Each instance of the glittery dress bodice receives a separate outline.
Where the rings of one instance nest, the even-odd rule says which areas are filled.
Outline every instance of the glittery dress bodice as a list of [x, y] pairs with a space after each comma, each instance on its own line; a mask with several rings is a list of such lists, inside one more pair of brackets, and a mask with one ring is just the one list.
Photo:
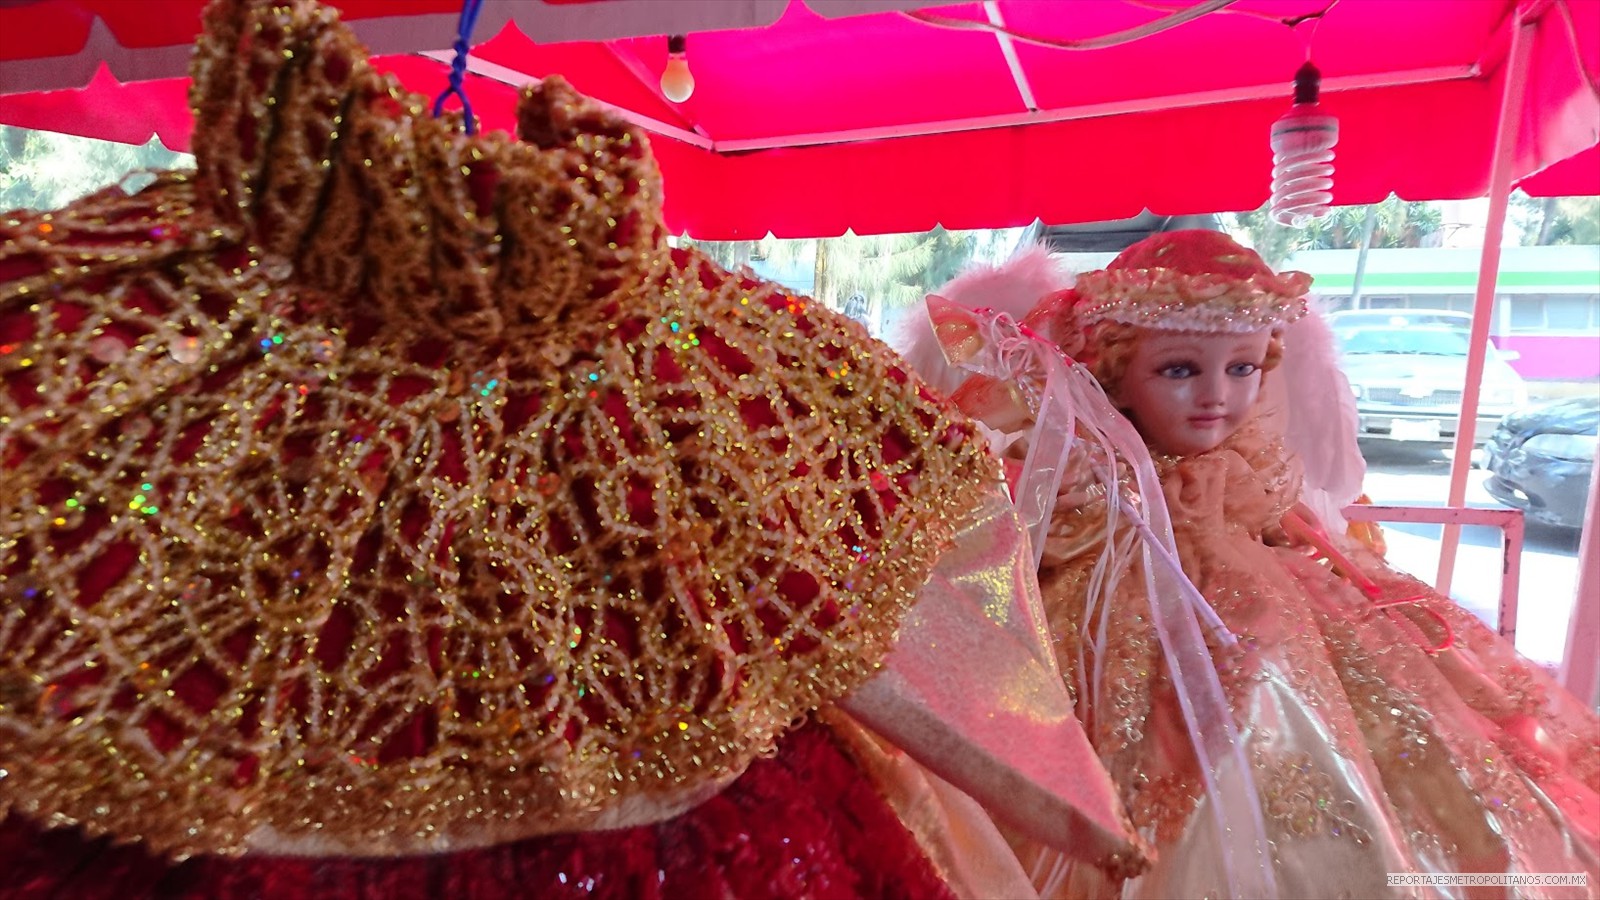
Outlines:
[[877, 668], [935, 559], [997, 472], [971, 424], [928, 393], [854, 323], [663, 243], [657, 170], [643, 137], [550, 78], [522, 100], [519, 142], [502, 134], [469, 139], [376, 71], [334, 15], [313, 5], [218, 2], [211, 7], [195, 64], [196, 174], [167, 174], [135, 197], [107, 190], [55, 213], [16, 214], [0, 223], [0, 479], [0, 805], [52, 823], [77, 823], [178, 856], [196, 852], [407, 853], [475, 846], [537, 834], [650, 822], [696, 803], [736, 776], [799, 717], [860, 684]]

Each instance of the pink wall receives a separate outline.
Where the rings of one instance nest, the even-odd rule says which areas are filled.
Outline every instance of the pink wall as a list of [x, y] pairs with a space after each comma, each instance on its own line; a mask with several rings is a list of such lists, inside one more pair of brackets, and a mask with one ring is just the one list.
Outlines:
[[1510, 362], [1511, 367], [1526, 379], [1535, 380], [1591, 381], [1600, 380], [1600, 335], [1502, 335], [1494, 337], [1494, 343], [1503, 350], [1515, 350], [1521, 357]]

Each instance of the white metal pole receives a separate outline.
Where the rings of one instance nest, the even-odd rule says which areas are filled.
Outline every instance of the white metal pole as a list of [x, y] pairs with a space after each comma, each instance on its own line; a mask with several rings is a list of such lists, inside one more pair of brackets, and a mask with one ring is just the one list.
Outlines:
[[[1455, 438], [1447, 506], [1463, 507], [1474, 445], [1481, 384], [1493, 311], [1502, 236], [1511, 185], [1512, 165], [1520, 124], [1536, 20], [1526, 17], [1520, 7], [1514, 20], [1491, 168], [1489, 194], [1490, 203], [1473, 310], [1467, 371]], [[1449, 595], [1460, 535], [1459, 525], [1446, 525], [1442, 536], [1436, 586], [1441, 593]]]
[[1565, 688], [1590, 706], [1600, 705], [1600, 456], [1596, 457], [1592, 470], [1579, 548], [1579, 567], [1576, 590], [1559, 678]]

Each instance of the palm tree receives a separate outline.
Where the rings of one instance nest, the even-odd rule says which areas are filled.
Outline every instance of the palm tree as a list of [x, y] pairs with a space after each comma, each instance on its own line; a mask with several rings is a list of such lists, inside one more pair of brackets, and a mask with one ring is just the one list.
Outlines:
[[1369, 207], [1373, 212], [1369, 246], [1373, 248], [1420, 247], [1443, 226], [1438, 207], [1422, 202], [1406, 202], [1392, 195], [1379, 204], [1336, 207], [1324, 218], [1315, 220], [1303, 229], [1292, 229], [1279, 225], [1270, 218], [1266, 205], [1255, 211], [1234, 214], [1230, 229], [1252, 246], [1270, 266], [1279, 267], [1295, 252], [1305, 249], [1354, 249], [1362, 246]]
[[1508, 218], [1520, 221], [1524, 245], [1543, 246], [1565, 244], [1600, 244], [1600, 198], [1588, 197], [1532, 198], [1518, 191], [1513, 194]]
[[1376, 248], [1420, 247], [1427, 237], [1438, 232], [1442, 225], [1440, 210], [1431, 204], [1406, 202], [1393, 195], [1378, 204], [1335, 207], [1326, 218], [1312, 221], [1305, 230], [1309, 244], [1301, 249], [1345, 249], [1359, 246], [1370, 208], [1374, 213], [1370, 247]]

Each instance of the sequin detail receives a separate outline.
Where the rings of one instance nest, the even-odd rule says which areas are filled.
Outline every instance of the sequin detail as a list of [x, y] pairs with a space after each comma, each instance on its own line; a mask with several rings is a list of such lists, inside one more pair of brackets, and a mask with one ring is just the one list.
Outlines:
[[1371, 841], [1371, 835], [1354, 821], [1356, 802], [1340, 795], [1332, 777], [1316, 768], [1309, 754], [1295, 754], [1284, 757], [1272, 757], [1258, 750], [1255, 762], [1261, 777], [1259, 787], [1264, 813], [1277, 823], [1282, 833], [1297, 838], [1321, 836], [1343, 837], [1362, 845]]

